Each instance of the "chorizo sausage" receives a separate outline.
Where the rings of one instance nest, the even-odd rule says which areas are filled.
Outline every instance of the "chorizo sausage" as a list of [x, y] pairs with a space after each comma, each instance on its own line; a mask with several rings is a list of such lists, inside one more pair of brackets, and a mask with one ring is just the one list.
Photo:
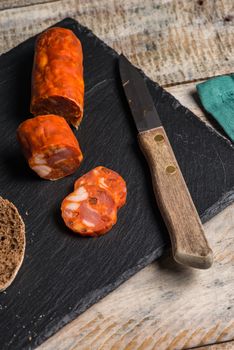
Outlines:
[[82, 186], [77, 186], [77, 188], [63, 200], [61, 207], [62, 217], [67, 227], [76, 232], [86, 236], [97, 236], [102, 235], [109, 231], [116, 222], [117, 220], [117, 207], [111, 195], [105, 190], [96, 185], [86, 185]]
[[34, 116], [38, 115], [53, 114], [63, 116], [68, 122], [77, 128], [81, 121], [83, 116], [84, 94], [83, 65], [83, 56], [81, 42], [71, 30], [57, 27], [49, 29], [41, 34], [38, 38], [36, 42], [32, 75], [32, 85], [31, 112]]
[[78, 179], [75, 183], [74, 187], [75, 189], [80, 186], [85, 184], [92, 185], [96, 184], [110, 192], [116, 204], [118, 209], [122, 207], [126, 202], [127, 191], [126, 184], [123, 178], [116, 172], [103, 166], [100, 166], [93, 169]]
[[35, 171], [42, 178], [51, 180], [55, 180], [62, 178], [75, 172], [75, 171], [79, 166], [83, 158], [83, 156], [76, 138], [68, 124], [64, 118], [56, 115], [47, 115], [43, 116], [38, 116], [27, 120], [20, 124], [17, 131], [17, 136], [25, 156], [31, 169]]

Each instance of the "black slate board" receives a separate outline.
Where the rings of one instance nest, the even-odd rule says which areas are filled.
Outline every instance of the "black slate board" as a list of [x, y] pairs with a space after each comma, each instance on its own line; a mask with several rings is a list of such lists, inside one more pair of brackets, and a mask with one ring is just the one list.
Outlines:
[[[90, 32], [72, 19], [66, 19], [57, 25], [73, 30], [81, 40], [84, 52], [85, 80], [86, 87], [84, 120], [77, 134], [85, 157], [83, 164], [76, 174], [56, 182], [42, 181], [31, 172], [22, 156], [15, 137], [16, 127], [29, 116], [30, 86], [30, 79], [35, 38], [30, 39], [14, 49], [0, 57], [0, 195], [14, 202], [25, 220], [27, 232], [26, 256], [22, 267], [13, 285], [0, 295], [0, 349], [30, 349], [36, 346], [140, 269], [161, 255], [168, 242], [168, 236], [154, 200], [148, 167], [139, 149], [136, 139], [136, 133], [121, 87], [118, 71], [118, 55]], [[169, 94], [149, 79], [145, 78], [171, 142], [194, 201], [201, 217], [205, 221], [233, 201], [234, 171], [234, 154], [232, 145], [200, 121]], [[119, 213], [118, 223], [107, 236], [96, 239], [83, 239], [69, 232], [64, 225], [60, 217], [60, 202], [72, 188], [74, 180], [100, 163], [121, 173], [126, 180], [128, 188], [128, 203]]]

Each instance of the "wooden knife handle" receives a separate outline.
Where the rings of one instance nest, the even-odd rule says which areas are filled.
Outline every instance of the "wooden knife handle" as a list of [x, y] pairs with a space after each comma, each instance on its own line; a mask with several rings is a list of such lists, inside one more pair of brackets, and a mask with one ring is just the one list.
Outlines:
[[140, 146], [148, 162], [151, 172], [154, 191], [160, 211], [163, 217], [171, 238], [173, 255], [175, 260], [179, 263], [193, 267], [203, 269], [207, 269], [212, 265], [213, 259], [213, 255], [206, 239], [200, 219], [193, 202], [183, 177], [170, 144], [163, 127], [159, 127], [151, 130], [139, 133], [138, 137]]

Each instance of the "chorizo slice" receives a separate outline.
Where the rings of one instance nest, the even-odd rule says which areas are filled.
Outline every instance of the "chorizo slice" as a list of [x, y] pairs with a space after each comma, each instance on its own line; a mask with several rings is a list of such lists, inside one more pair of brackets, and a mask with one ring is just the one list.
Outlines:
[[96, 185], [85, 185], [83, 186], [79, 186], [63, 200], [61, 207], [62, 217], [67, 227], [75, 232], [85, 236], [96, 236], [103, 235], [110, 230], [117, 220], [117, 208], [115, 203], [109, 192]]
[[67, 122], [77, 128], [81, 121], [83, 116], [84, 96], [83, 63], [83, 56], [81, 42], [71, 30], [57, 27], [49, 29], [41, 34], [37, 39], [35, 47], [34, 61], [32, 73], [32, 86], [31, 113], [36, 116], [38, 115], [53, 114], [63, 116]]
[[78, 179], [76, 181], [74, 187], [75, 189], [80, 186], [85, 184], [92, 185], [96, 184], [102, 188], [110, 192], [116, 204], [118, 209], [122, 207], [126, 202], [127, 190], [126, 183], [122, 177], [116, 172], [103, 166], [100, 166], [93, 169]]
[[79, 166], [83, 158], [78, 141], [64, 118], [56, 115], [46, 115], [44, 116], [38, 116], [27, 120], [20, 124], [17, 131], [17, 136], [23, 152], [31, 169], [35, 171], [42, 178], [50, 180], [55, 180], [62, 178], [75, 172]]

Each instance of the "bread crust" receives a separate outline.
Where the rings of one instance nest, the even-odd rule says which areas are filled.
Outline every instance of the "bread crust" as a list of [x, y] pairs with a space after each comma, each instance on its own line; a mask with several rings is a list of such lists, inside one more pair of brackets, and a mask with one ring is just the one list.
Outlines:
[[25, 225], [15, 205], [6, 199], [3, 199], [0, 195], [0, 292], [4, 291], [12, 283], [16, 276], [22, 264], [24, 258], [26, 241], [25, 234]]

